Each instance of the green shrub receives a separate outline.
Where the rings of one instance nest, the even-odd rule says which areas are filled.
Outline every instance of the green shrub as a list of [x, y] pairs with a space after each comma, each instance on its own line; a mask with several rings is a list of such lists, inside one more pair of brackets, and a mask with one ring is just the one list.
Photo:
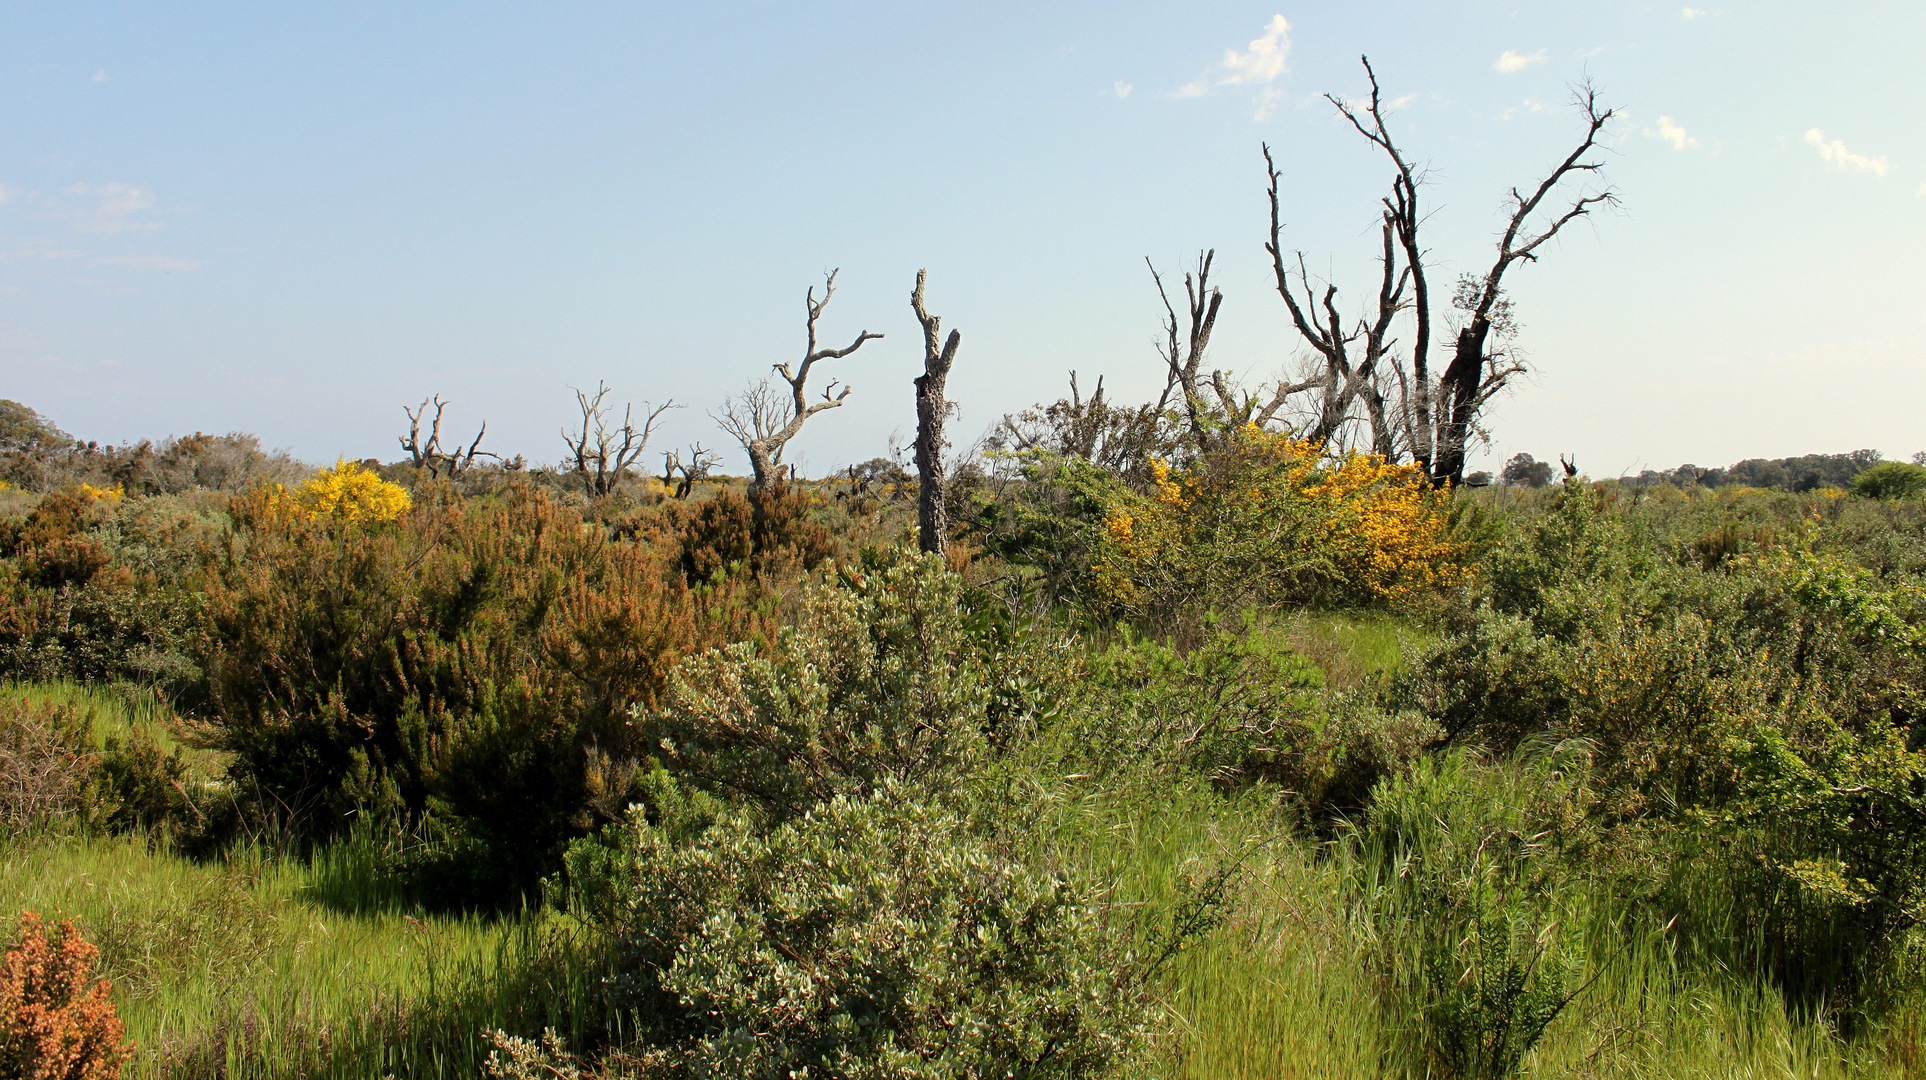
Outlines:
[[1926, 466], [1899, 462], [1880, 462], [1858, 474], [1852, 481], [1852, 491], [1857, 494], [1878, 499], [1900, 499], [1916, 496], [1926, 491]]
[[760, 578], [779, 579], [814, 570], [833, 559], [841, 546], [827, 528], [811, 519], [812, 497], [783, 483], [751, 489], [746, 498], [725, 487], [710, 498], [693, 504], [678, 501], [662, 504], [656, 530], [672, 532], [683, 574], [693, 585], [747, 573]]
[[1124, 935], [1111, 929], [1083, 883], [1036, 873], [971, 836], [960, 817], [888, 791], [867, 802], [838, 797], [765, 835], [741, 817], [726, 819], [686, 845], [639, 824], [629, 856], [633, 883], [626, 940], [614, 989], [617, 1006], [633, 1009], [667, 1076], [878, 1078], [1097, 1077], [1117, 1072], [1145, 1037], [1153, 1014]]
[[1084, 714], [1078, 735], [1086, 761], [1132, 757], [1176, 765], [1207, 777], [1221, 787], [1258, 782], [1276, 785], [1318, 826], [1363, 807], [1374, 784], [1407, 766], [1437, 735], [1436, 724], [1414, 711], [1385, 711], [1361, 696], [1323, 690], [1322, 672], [1271, 632], [1248, 628], [1241, 632], [1220, 632], [1183, 655], [1160, 643], [1125, 641], [1092, 658], [1089, 684], [1077, 708]]
[[961, 580], [934, 555], [878, 554], [808, 593], [797, 625], [784, 629], [772, 648], [740, 643], [693, 657], [676, 669], [661, 709], [637, 709], [637, 719], [672, 770], [715, 792], [751, 800], [776, 817], [788, 816], [838, 795], [864, 796], [883, 783], [918, 783], [965, 772], [988, 752], [990, 681], [982, 650], [966, 624]]
[[136, 558], [122, 540], [142, 530], [128, 521], [142, 515], [116, 494], [75, 488], [46, 496], [22, 519], [0, 523], [0, 674], [23, 679], [67, 678], [138, 681], [177, 692], [191, 692], [200, 675], [185, 655], [193, 611], [191, 586], [182, 570], [189, 543], [180, 533], [148, 538], [150, 544], [171, 545], [171, 559], [157, 559], [151, 550]]

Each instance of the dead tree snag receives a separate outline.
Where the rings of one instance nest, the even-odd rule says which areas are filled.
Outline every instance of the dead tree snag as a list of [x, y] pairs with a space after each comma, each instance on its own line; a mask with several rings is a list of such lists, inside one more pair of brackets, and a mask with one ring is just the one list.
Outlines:
[[922, 551], [940, 554], [946, 552], [949, 528], [945, 497], [943, 453], [945, 446], [944, 427], [951, 405], [946, 398], [946, 381], [960, 344], [960, 332], [952, 329], [946, 341], [941, 338], [941, 318], [928, 314], [924, 299], [926, 271], [919, 269], [911, 299], [912, 308], [923, 329], [925, 347], [924, 374], [914, 380], [918, 422], [914, 453], [919, 476], [919, 546]]
[[819, 401], [810, 403], [805, 386], [812, 367], [821, 360], [846, 358], [871, 339], [880, 339], [885, 335], [862, 331], [849, 346], [840, 349], [818, 348], [817, 322], [833, 295], [837, 270], [827, 273], [823, 298], [818, 302], [812, 288], [806, 294], [806, 348], [801, 362], [792, 370], [788, 363], [775, 364], [772, 369], [790, 388], [786, 396], [775, 390], [768, 377], [725, 405], [722, 415], [715, 418], [721, 428], [741, 444], [750, 459], [755, 487], [779, 481], [783, 450], [809, 418], [825, 410], [839, 407], [851, 392], [847, 386], [835, 394], [836, 380], [831, 380]]

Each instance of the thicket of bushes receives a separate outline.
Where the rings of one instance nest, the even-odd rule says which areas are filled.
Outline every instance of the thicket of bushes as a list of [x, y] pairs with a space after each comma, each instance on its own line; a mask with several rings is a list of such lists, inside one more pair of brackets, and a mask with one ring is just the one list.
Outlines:
[[[1541, 490], [1433, 491], [1415, 470], [1243, 428], [1190, 447], [1176, 426], [1133, 411], [1094, 436], [1064, 409], [1034, 415], [1025, 445], [957, 487], [951, 557], [915, 556], [900, 542], [910, 503], [866, 480], [676, 497], [647, 481], [590, 500], [507, 474], [463, 487], [347, 463], [301, 481], [257, 463], [208, 483], [95, 478], [11, 500], [0, 520], [0, 668], [9, 679], [131, 684], [172, 703], [185, 749], [133, 731], [104, 740], [75, 712], [20, 703], [0, 712], [0, 827], [10, 836], [127, 832], [206, 860], [268, 842], [315, 867], [315, 902], [503, 914], [547, 901], [572, 935], [552, 953], [582, 987], [569, 1047], [528, 1028], [497, 1034], [494, 1076], [1102, 1076], [1172, 1060], [1175, 960], [1236, 917], [1253, 889], [1235, 856], [1138, 895], [1039, 837], [1070, 835], [1088, 848], [1172, 801], [1252, 813], [1330, 873], [1332, 915], [1383, 1021], [1382, 1069], [1413, 1075], [1503, 1077], [1524, 1068], [1614, 958], [1594, 928], [1638, 924], [1700, 977], [1756, 986], [1847, 1040], [1892, 1030], [1926, 999], [1916, 966], [1925, 901], [1926, 508], [1897, 473], [1854, 494], [1593, 484], [1575, 479]], [[1342, 671], [1296, 637], [1304, 619], [1339, 610], [1406, 628], [1402, 659]], [[54, 436], [26, 433], [8, 452], [46, 457]]]

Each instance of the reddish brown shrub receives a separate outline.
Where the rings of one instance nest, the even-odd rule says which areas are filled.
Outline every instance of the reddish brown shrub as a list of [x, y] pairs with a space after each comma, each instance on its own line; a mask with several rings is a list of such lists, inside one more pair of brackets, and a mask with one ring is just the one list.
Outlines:
[[655, 704], [678, 660], [716, 645], [770, 635], [774, 608], [747, 579], [694, 588], [649, 544], [617, 540], [535, 489], [520, 487], [487, 499], [462, 499], [443, 489], [423, 487], [412, 510], [393, 522], [310, 521], [284, 512], [268, 494], [235, 500], [236, 527], [214, 554], [207, 581], [201, 663], [208, 676], [210, 742], [235, 755], [234, 770], [315, 833], [333, 833], [370, 811], [403, 819], [446, 839], [450, 904], [510, 903], [547, 872], [565, 842], [625, 806], [631, 793], [601, 791], [605, 763], [638, 765], [657, 749], [641, 741], [628, 710]]
[[18, 943], [0, 961], [0, 1076], [22, 1080], [115, 1080], [135, 1048], [123, 1041], [124, 1029], [110, 998], [107, 980], [93, 981], [92, 966], [98, 951], [81, 937], [71, 920], [61, 926], [57, 940], [50, 941], [37, 914], [28, 910], [20, 916]]

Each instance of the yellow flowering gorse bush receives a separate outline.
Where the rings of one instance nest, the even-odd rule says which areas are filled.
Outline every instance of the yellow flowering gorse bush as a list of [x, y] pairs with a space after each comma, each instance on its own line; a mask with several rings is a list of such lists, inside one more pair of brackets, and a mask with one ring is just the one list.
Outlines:
[[312, 520], [327, 518], [353, 523], [393, 521], [409, 510], [412, 502], [408, 491], [400, 485], [382, 479], [355, 461], [340, 460], [333, 468], [320, 472], [297, 487], [288, 498], [292, 508]]
[[1464, 545], [1452, 538], [1447, 515], [1447, 496], [1429, 488], [1418, 466], [1394, 464], [1377, 455], [1351, 453], [1333, 462], [1317, 444], [1249, 426], [1236, 433], [1228, 447], [1190, 467], [1177, 469], [1162, 461], [1153, 463], [1154, 488], [1147, 494], [1112, 507], [1104, 522], [1110, 549], [1094, 566], [1099, 591], [1126, 609], [1148, 609], [1193, 603], [1292, 602], [1316, 598], [1369, 602], [1402, 600], [1425, 590], [1459, 585], [1467, 575]]

